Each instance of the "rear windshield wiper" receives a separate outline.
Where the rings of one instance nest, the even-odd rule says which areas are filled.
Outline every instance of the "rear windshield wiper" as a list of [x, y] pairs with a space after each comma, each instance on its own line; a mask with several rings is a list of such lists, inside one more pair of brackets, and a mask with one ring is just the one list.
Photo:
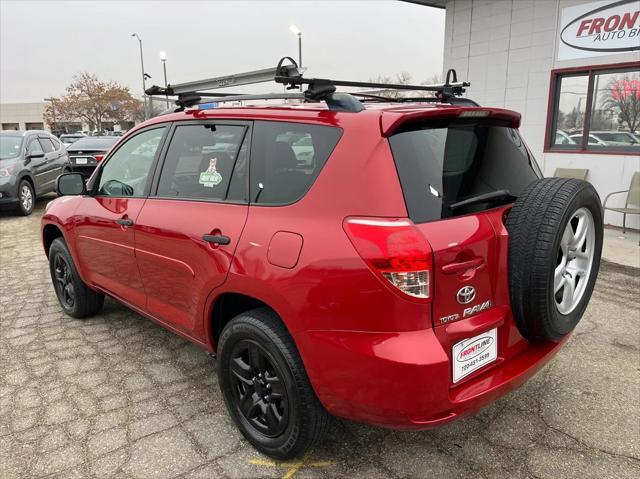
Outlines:
[[503, 190], [498, 190], [473, 196], [463, 200], [450, 204], [449, 208], [453, 210], [467, 205], [481, 203], [499, 199], [512, 198], [516, 198], [507, 190], [501, 189]]

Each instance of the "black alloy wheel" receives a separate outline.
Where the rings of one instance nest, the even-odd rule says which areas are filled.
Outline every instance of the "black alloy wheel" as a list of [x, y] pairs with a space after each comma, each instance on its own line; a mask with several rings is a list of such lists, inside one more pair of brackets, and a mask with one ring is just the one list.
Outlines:
[[88, 287], [81, 279], [63, 237], [58, 237], [52, 241], [49, 251], [49, 266], [51, 278], [58, 301], [66, 314], [75, 318], [84, 318], [95, 315], [102, 309], [104, 302], [104, 295]]
[[65, 258], [59, 254], [55, 256], [54, 263], [54, 275], [55, 281], [54, 286], [59, 300], [65, 309], [73, 309], [75, 302], [76, 293], [75, 291], [71, 269]]
[[262, 434], [268, 437], [277, 437], [287, 428], [289, 412], [289, 403], [287, 393], [282, 380], [282, 374], [268, 352], [256, 342], [251, 340], [240, 340], [234, 347], [232, 351], [229, 372], [229, 379], [236, 399], [235, 403], [238, 410], [249, 424]]
[[219, 339], [217, 351], [218, 363], [217, 368], [218, 380], [226, 406], [233, 421], [245, 438], [260, 452], [280, 460], [299, 457], [322, 441], [327, 433], [330, 421], [329, 415], [318, 399], [311, 385], [295, 343], [284, 324], [274, 311], [267, 308], [260, 308], [241, 313], [224, 326]]

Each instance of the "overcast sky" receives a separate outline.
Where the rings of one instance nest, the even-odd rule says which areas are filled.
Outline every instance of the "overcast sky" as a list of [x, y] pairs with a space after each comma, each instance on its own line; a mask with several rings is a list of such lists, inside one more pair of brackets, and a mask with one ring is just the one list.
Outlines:
[[95, 73], [102, 80], [114, 80], [129, 87], [137, 96], [142, 92], [138, 43], [130, 34], [137, 32], [143, 40], [145, 70], [153, 77], [147, 85], [163, 82], [159, 51], [166, 50], [169, 83], [186, 81], [274, 66], [280, 57], [286, 55], [297, 57], [297, 39], [288, 27], [293, 23], [303, 31], [303, 64], [309, 68], [307, 75], [311, 76], [366, 80], [379, 74], [390, 75], [403, 71], [409, 71], [415, 80], [422, 81], [441, 71], [444, 34], [444, 11], [403, 2], [375, 0], [345, 1], [312, 0], [302, 1], [125, 1], [54, 1], [0, 0], [0, 102], [40, 101], [45, 97], [62, 94], [76, 73], [83, 71]]

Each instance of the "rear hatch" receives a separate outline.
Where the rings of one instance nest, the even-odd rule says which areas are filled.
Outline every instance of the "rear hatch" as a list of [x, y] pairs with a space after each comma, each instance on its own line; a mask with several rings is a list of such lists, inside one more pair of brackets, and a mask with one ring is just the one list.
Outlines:
[[423, 122], [412, 121], [408, 126], [401, 125], [389, 138], [410, 218], [429, 243], [433, 252], [432, 286], [433, 298], [431, 302], [433, 325], [440, 341], [452, 360], [452, 382], [459, 383], [473, 376], [487, 365], [498, 363], [526, 347], [513, 322], [509, 302], [507, 258], [508, 235], [504, 226], [504, 218], [511, 204], [528, 184], [540, 176], [539, 170], [512, 122], [494, 118], [434, 119]]

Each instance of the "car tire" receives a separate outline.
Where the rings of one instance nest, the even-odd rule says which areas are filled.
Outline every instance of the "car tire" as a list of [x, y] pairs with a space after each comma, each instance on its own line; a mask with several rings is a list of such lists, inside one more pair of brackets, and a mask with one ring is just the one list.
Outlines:
[[515, 203], [507, 218], [506, 227], [509, 233], [509, 282], [512, 311], [521, 334], [528, 339], [539, 339], [558, 340], [573, 330], [582, 317], [591, 296], [599, 269], [603, 236], [603, 216], [600, 198], [592, 185], [584, 180], [556, 178], [547, 178], [533, 181], [523, 192]]
[[231, 417], [246, 439], [260, 452], [277, 459], [289, 459], [299, 456], [322, 441], [326, 435], [331, 417], [318, 400], [308, 378], [298, 351], [290, 335], [276, 314], [268, 309], [254, 309], [232, 319], [222, 331], [219, 342], [218, 378], [225, 402]]
[[18, 199], [17, 210], [20, 215], [26, 216], [30, 215], [33, 211], [35, 206], [35, 202], [36, 198], [33, 186], [31, 184], [28, 180], [24, 179], [20, 181], [18, 189]]
[[75, 318], [86, 318], [95, 315], [102, 309], [104, 302], [104, 295], [89, 288], [82, 280], [79, 275], [65, 241], [61, 238], [56, 238], [52, 243], [49, 250], [49, 256], [50, 272], [55, 291], [61, 306], [66, 314]]

